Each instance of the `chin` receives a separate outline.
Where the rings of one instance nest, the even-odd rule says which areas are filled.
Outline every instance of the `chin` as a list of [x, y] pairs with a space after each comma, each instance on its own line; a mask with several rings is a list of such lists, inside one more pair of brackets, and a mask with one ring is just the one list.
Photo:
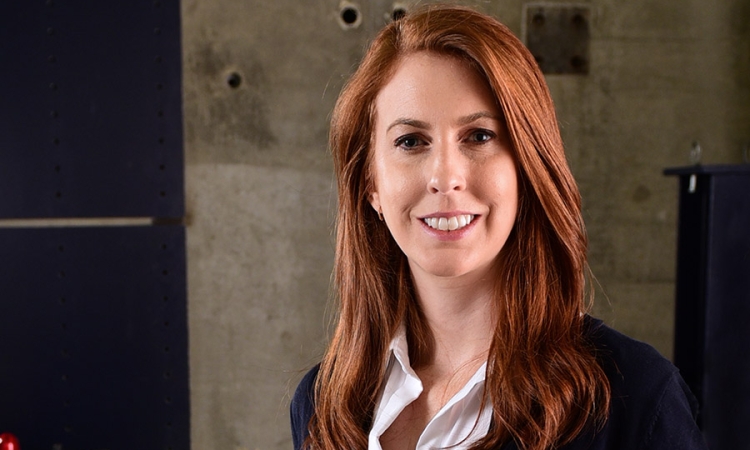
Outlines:
[[423, 267], [423, 270], [427, 273], [433, 276], [444, 278], [457, 278], [468, 274], [472, 271], [463, 266], [451, 265], [438, 265], [432, 266]]
[[429, 276], [447, 279], [463, 279], [469, 281], [475, 281], [484, 280], [493, 276], [493, 262], [479, 262], [471, 258], [464, 255], [444, 255], [439, 260], [431, 259], [425, 262], [425, 264], [420, 264], [416, 261], [410, 261], [412, 271], [416, 269]]

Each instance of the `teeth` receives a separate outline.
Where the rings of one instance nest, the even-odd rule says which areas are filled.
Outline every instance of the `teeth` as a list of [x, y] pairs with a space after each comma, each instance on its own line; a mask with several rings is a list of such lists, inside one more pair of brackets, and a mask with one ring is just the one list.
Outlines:
[[471, 223], [475, 216], [468, 214], [466, 215], [461, 215], [450, 217], [443, 217], [437, 218], [435, 217], [422, 219], [431, 228], [443, 231], [453, 231], [462, 228]]

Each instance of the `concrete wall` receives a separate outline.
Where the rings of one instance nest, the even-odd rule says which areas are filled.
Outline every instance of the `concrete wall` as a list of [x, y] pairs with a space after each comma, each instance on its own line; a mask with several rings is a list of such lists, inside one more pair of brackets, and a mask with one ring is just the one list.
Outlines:
[[[358, 0], [362, 23], [351, 30], [339, 24], [339, 1], [182, 0], [185, 110], [190, 350], [193, 449], [290, 449], [288, 399], [303, 371], [317, 361], [323, 351], [327, 324], [325, 317], [333, 252], [332, 225], [335, 196], [326, 141], [328, 116], [343, 81], [361, 57], [365, 43], [385, 21], [392, 2]], [[672, 341], [677, 181], [661, 175], [662, 168], [687, 164], [691, 141], [700, 140], [706, 163], [741, 163], [741, 148], [750, 138], [750, 7], [745, 0], [687, 0], [676, 4], [670, 0], [592, 0], [579, 2], [592, 8], [591, 66], [589, 76], [548, 76], [574, 173], [582, 189], [591, 244], [591, 264], [599, 283], [594, 311], [611, 325], [651, 344], [670, 357]], [[520, 35], [524, 2], [520, 0], [466, 2], [497, 16]], [[234, 73], [240, 78], [236, 89], [227, 82]]]

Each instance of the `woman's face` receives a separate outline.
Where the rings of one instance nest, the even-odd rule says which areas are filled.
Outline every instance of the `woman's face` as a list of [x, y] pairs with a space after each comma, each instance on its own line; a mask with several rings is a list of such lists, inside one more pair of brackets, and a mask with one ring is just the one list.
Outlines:
[[373, 190], [369, 198], [372, 207], [380, 211], [393, 237], [407, 257], [414, 277], [466, 277], [467, 281], [485, 278], [508, 237], [515, 222], [518, 200], [517, 177], [513, 153], [502, 115], [486, 82], [468, 65], [458, 59], [422, 52], [407, 57], [400, 62], [393, 77], [383, 88], [376, 99], [376, 114], [372, 163]]

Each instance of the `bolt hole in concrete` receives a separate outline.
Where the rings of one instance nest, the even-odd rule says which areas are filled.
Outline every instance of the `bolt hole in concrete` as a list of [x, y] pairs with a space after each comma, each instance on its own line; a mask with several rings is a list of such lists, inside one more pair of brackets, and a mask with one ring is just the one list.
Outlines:
[[355, 28], [359, 26], [361, 22], [361, 16], [359, 8], [356, 4], [345, 2], [340, 5], [339, 15], [338, 19], [340, 24], [343, 29], [350, 29]]
[[534, 26], [543, 26], [545, 22], [545, 18], [543, 14], [542, 13], [538, 13], [533, 16], [532, 22]]
[[227, 77], [227, 83], [230, 88], [234, 89], [238, 88], [241, 84], [242, 82], [242, 78], [240, 74], [236, 72], [231, 72]]
[[571, 58], [571, 67], [575, 70], [577, 71], [584, 70], [586, 66], [586, 61], [583, 57], [576, 55]]
[[393, 21], [397, 21], [399, 20], [405, 16], [407, 11], [406, 11], [405, 7], [399, 6], [394, 6], [391, 17]]
[[584, 16], [580, 14], [575, 14], [572, 19], [572, 22], [574, 26], [580, 28], [585, 26], [586, 24], [586, 20]]
[[358, 16], [358, 12], [355, 8], [349, 7], [345, 7], [341, 12], [341, 17], [344, 23], [348, 25], [352, 25], [357, 22]]

